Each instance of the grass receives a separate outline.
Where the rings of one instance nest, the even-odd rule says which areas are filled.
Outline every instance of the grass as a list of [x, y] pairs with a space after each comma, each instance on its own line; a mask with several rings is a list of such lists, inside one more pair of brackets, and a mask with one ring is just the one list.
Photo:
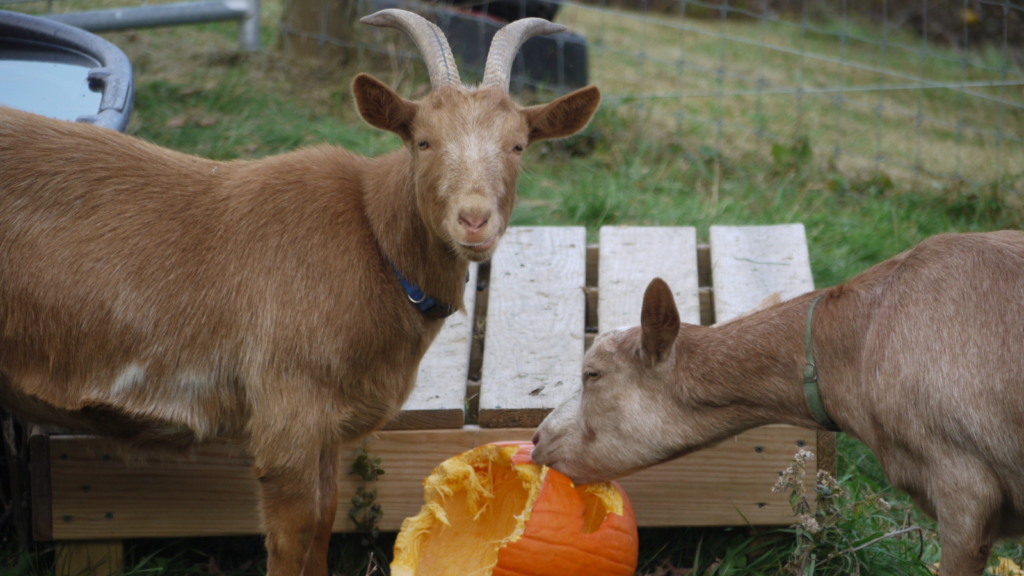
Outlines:
[[[602, 224], [694, 225], [705, 242], [712, 224], [805, 223], [816, 285], [836, 284], [936, 233], [1019, 228], [1024, 217], [1024, 151], [1005, 140], [997, 151], [991, 136], [947, 129], [949, 123], [1024, 136], [1024, 118], [1017, 109], [946, 91], [897, 91], [848, 96], [838, 110], [831, 98], [751, 95], [723, 98], [636, 98], [750, 88], [749, 77], [764, 77], [766, 86], [819, 86], [890, 81], [860, 68], [760, 48], [746, 41], [812, 51], [861, 65], [920, 71], [935, 80], [992, 79], [992, 69], [1020, 75], [1020, 68], [991, 52], [964, 55], [931, 46], [939, 56], [922, 59], [912, 50], [894, 48], [882, 53], [863, 40], [848, 40], [845, 49], [837, 37], [780, 23], [730, 22], [621, 14], [571, 5], [559, 17], [591, 39], [593, 80], [610, 96], [587, 132], [563, 142], [543, 143], [528, 150], [512, 224], [585, 225], [593, 242]], [[396, 137], [367, 128], [355, 114], [347, 86], [355, 69], [372, 69], [406, 96], [423, 93], [423, 77], [402, 60], [368, 62], [341, 69], [288, 60], [273, 49], [254, 55], [238, 54], [234, 24], [207, 25], [106, 35], [127, 52], [135, 66], [137, 98], [130, 133], [181, 151], [222, 159], [260, 157], [319, 142], [335, 143], [372, 156], [400, 145]], [[839, 480], [847, 492], [840, 502], [849, 508], [824, 542], [791, 529], [697, 528], [642, 530], [639, 574], [673, 576], [672, 569], [695, 566], [694, 573], [720, 576], [777, 574], [786, 570], [797, 551], [826, 552], [839, 541], [851, 549], [905, 526], [921, 525], [929, 531], [888, 538], [819, 568], [816, 574], [846, 574], [856, 565], [865, 574], [926, 574], [940, 554], [934, 524], [914, 510], [906, 496], [893, 493], [873, 456], [858, 441], [839, 435]], [[130, 541], [126, 574], [173, 575], [194, 573], [259, 574], [265, 569], [265, 554], [259, 537]], [[394, 536], [387, 534], [366, 546], [359, 536], [335, 535], [331, 551], [331, 570], [347, 576], [374, 573], [374, 565], [386, 564]], [[18, 554], [9, 533], [0, 545], [0, 573], [29, 576], [52, 573], [52, 554]], [[264, 46], [276, 46], [280, 3], [264, 2]], [[878, 152], [937, 175], [959, 171], [965, 178], [913, 178], [913, 170], [873, 161]], [[1020, 563], [1024, 554], [1021, 544], [1003, 544], [995, 551]], [[853, 23], [847, 31], [863, 39], [879, 38], [883, 32]], [[887, 39], [910, 47], [918, 40], [890, 29]], [[920, 110], [929, 120], [918, 126], [906, 119]], [[1024, 96], [989, 91], [1014, 103]], [[877, 505], [878, 494], [891, 504], [888, 511]], [[826, 32], [840, 29], [836, 23], [823, 25]]]
[[[980, 182], [1018, 174], [1012, 164], [1024, 157], [1024, 93], [1019, 86], [970, 88], [963, 91], [942, 89], [916, 90], [919, 78], [935, 83], [980, 82], [1022, 78], [1021, 67], [992, 49], [974, 54], [922, 43], [919, 38], [901, 30], [880, 31], [852, 20], [802, 27], [790, 21], [701, 19], [661, 15], [620, 15], [584, 5], [570, 5], [558, 17], [593, 41], [592, 69], [594, 81], [615, 99], [641, 98], [656, 124], [671, 132], [682, 128], [723, 149], [755, 150], [765, 139], [784, 140], [808, 134], [821, 150], [833, 155], [844, 170], [873, 171], [884, 162], [896, 177], [913, 178], [916, 167], [921, 175], [957, 175]], [[886, 91], [813, 91], [884, 85]], [[799, 87], [810, 91], [801, 97], [771, 92]]]

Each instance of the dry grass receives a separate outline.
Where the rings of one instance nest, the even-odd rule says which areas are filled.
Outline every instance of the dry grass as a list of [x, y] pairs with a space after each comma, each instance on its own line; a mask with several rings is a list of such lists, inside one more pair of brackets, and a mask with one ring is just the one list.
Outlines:
[[[590, 67], [592, 80], [613, 100], [628, 102], [649, 116], [653, 130], [683, 132], [723, 151], [748, 151], [768, 141], [788, 141], [805, 134], [821, 157], [831, 156], [843, 169], [884, 168], [897, 176], [912, 176], [917, 166], [922, 173], [985, 182], [1019, 177], [1024, 157], [1024, 86], [967, 88], [973, 95], [950, 89], [916, 89], [920, 76], [934, 83], [980, 82], [1024, 79], [1021, 69], [997, 53], [964, 54], [931, 45], [926, 57], [921, 57], [921, 39], [899, 31], [888, 31], [886, 48], [853, 37], [881, 40], [881, 33], [852, 24], [845, 42], [838, 36], [803, 30], [796, 24], [742, 20], [700, 19], [610, 11], [575, 4], [565, 7], [558, 19], [586, 37], [591, 44]], [[764, 94], [799, 87], [811, 90], [846, 88], [846, 93]], [[887, 90], [848, 91], [855, 87], [884, 86]], [[838, 33], [839, 24], [824, 25]], [[999, 104], [982, 96], [1002, 99]]]
[[[928, 44], [928, 56], [921, 57], [922, 39], [896, 29], [883, 33], [888, 46], [874, 44], [884, 37], [877, 29], [848, 22], [845, 39], [840, 37], [841, 23], [815, 25], [833, 34], [803, 29], [797, 24], [745, 19], [710, 19], [606, 10], [578, 4], [566, 4], [557, 19], [588, 38], [591, 80], [608, 95], [605, 102], [642, 121], [641, 137], [696, 142], [733, 155], [770, 151], [770, 144], [807, 136], [820, 162], [830, 161], [845, 171], [868, 173], [883, 169], [897, 179], [921, 177], [920, 182], [946, 182], [957, 177], [978, 183], [999, 182], [1012, 189], [1021, 187], [1024, 156], [1024, 86], [918, 89], [914, 79], [923, 77], [934, 83], [980, 82], [1024, 79], [1024, 71], [997, 52], [965, 53]], [[150, 32], [107, 35], [127, 52], [140, 76], [174, 81], [186, 74], [194, 80], [212, 60], [232, 55], [235, 42], [229, 36], [204, 33], [204, 28], [221, 24]], [[367, 56], [345, 68], [283, 60], [276, 51], [282, 2], [271, 0], [262, 2], [263, 38], [269, 52], [247, 58], [261, 80], [310, 102], [317, 111], [338, 113], [337, 105], [355, 68], [367, 68]], [[401, 92], [412, 97], [422, 90], [408, 58], [398, 55], [410, 48], [392, 35], [374, 37], [389, 54], [375, 59], [370, 65]], [[53, 3], [55, 12], [131, 5], [123, 0], [78, 0]], [[798, 95], [771, 93], [801, 87], [810, 90], [847, 89]], [[31, 12], [45, 11], [45, 2], [30, 2], [13, 8]], [[849, 91], [856, 87], [886, 86], [887, 90]]]

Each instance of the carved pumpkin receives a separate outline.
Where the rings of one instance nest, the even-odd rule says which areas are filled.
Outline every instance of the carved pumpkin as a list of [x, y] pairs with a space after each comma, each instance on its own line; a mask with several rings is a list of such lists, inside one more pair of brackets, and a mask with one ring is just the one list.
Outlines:
[[635, 573], [638, 551], [638, 537], [633, 508], [619, 485], [613, 482], [575, 486], [569, 478], [549, 468], [535, 465], [530, 459], [530, 442], [488, 444], [442, 462], [424, 482], [425, 504], [418, 515], [405, 520], [398, 536], [391, 571], [393, 576], [601, 576], [631, 576]]

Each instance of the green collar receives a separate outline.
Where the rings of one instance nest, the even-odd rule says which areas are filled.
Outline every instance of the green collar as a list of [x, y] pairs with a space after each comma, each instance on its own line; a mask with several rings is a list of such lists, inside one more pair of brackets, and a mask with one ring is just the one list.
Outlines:
[[804, 370], [803, 386], [808, 405], [813, 416], [816, 421], [830, 431], [840, 431], [825, 410], [821, 398], [818, 382], [818, 374], [814, 359], [812, 343], [812, 320], [815, 307], [824, 295], [823, 293], [812, 300], [808, 311], [805, 339], [806, 364]]

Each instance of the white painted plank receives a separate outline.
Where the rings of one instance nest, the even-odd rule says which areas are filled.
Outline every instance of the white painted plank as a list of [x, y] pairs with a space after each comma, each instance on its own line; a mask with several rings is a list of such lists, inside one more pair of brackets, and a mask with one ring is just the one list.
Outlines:
[[700, 307], [697, 270], [696, 230], [691, 227], [631, 227], [605, 226], [600, 229], [598, 311], [599, 331], [639, 325], [644, 293], [652, 278], [661, 277], [671, 288], [683, 323], [700, 324]]
[[389, 429], [412, 429], [461, 428], [465, 421], [465, 400], [472, 342], [478, 267], [475, 263], [470, 266], [469, 277], [464, 294], [465, 313], [459, 311], [447, 318], [445, 324], [420, 363], [416, 386], [397, 417], [384, 428]]
[[728, 320], [754, 307], [773, 292], [780, 292], [784, 301], [814, 289], [804, 226], [800, 224], [765, 226], [712, 226], [710, 230], [710, 246], [716, 323]]
[[490, 277], [487, 321], [481, 380], [480, 424], [492, 427], [535, 426], [574, 389], [580, 378], [584, 351], [586, 230], [582, 227], [509, 228], [492, 259]]

